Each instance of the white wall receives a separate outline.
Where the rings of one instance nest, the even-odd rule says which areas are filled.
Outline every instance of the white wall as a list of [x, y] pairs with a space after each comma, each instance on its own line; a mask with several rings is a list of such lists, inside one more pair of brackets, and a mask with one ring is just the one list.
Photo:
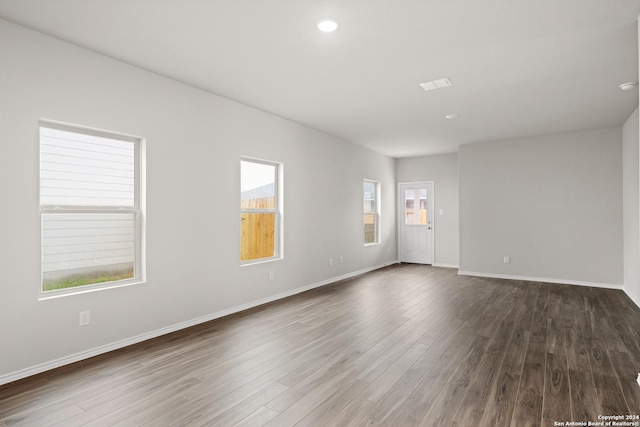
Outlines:
[[[621, 287], [622, 283], [622, 128], [612, 128], [495, 142], [464, 145], [459, 150], [460, 191], [460, 272], [500, 277], [536, 278], [542, 280]], [[503, 264], [503, 256], [511, 256], [511, 264]]]
[[[396, 160], [397, 182], [434, 181], [435, 216], [435, 255], [434, 266], [458, 267], [459, 238], [458, 233], [459, 216], [458, 211], [458, 157], [457, 153], [441, 155], [426, 156], [411, 158], [401, 158]], [[441, 208], [443, 213], [439, 214]]]
[[639, 272], [640, 254], [640, 232], [639, 228], [640, 214], [640, 179], [639, 168], [640, 160], [639, 139], [639, 115], [637, 108], [622, 127], [623, 140], [623, 217], [624, 239], [624, 290], [640, 307], [640, 276]]
[[[0, 383], [198, 321], [356, 272], [396, 261], [395, 161], [297, 124], [233, 102], [0, 20], [0, 112], [2, 132], [0, 164], [0, 195], [2, 202], [0, 253], [2, 277], [0, 281]], [[39, 301], [40, 271], [40, 236], [38, 190], [38, 119], [48, 119], [146, 137], [147, 279], [146, 284]], [[239, 159], [241, 155], [284, 162], [284, 260], [245, 267], [239, 267]], [[381, 184], [382, 200], [381, 245], [364, 247], [362, 233], [362, 178], [377, 179]], [[91, 326], [78, 327], [78, 313], [83, 310], [91, 310]], [[345, 264], [327, 265], [329, 256], [336, 260], [343, 255]], [[275, 271], [275, 279], [268, 281], [269, 271]]]

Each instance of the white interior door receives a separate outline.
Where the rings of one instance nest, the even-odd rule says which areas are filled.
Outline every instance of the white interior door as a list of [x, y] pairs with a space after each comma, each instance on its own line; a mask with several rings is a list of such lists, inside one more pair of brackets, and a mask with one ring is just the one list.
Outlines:
[[404, 183], [399, 183], [399, 201], [398, 205], [399, 229], [399, 261], [408, 263], [433, 264], [434, 250], [434, 220], [433, 181], [428, 182]]

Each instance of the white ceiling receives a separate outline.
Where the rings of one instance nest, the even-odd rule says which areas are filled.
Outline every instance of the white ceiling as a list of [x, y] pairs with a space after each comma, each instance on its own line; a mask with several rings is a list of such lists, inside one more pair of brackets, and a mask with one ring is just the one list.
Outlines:
[[[640, 0], [269, 0], [0, 0], [0, 17], [152, 71], [312, 127], [379, 152], [396, 157], [455, 152], [460, 144], [509, 138], [622, 125], [638, 104], [638, 91], [622, 92], [618, 87], [621, 83], [638, 80], [638, 39], [637, 18], [640, 13]], [[425, 93], [417, 84], [447, 76], [455, 86]], [[322, 34], [314, 27], [316, 20], [334, 16], [341, 24], [336, 33]], [[443, 116], [454, 113], [462, 115], [458, 120], [448, 120]]]

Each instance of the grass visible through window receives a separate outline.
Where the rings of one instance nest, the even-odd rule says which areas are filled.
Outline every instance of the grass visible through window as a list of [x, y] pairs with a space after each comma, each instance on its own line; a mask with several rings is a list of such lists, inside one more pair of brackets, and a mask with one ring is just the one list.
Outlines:
[[55, 279], [44, 279], [43, 284], [43, 291], [50, 291], [77, 287], [96, 284], [119, 281], [134, 278], [133, 268], [116, 271], [99, 271], [88, 274], [77, 274]]

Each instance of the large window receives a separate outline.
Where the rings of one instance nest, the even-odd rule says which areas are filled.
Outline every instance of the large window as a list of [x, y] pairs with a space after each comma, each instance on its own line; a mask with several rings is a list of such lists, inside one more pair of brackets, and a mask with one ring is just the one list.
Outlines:
[[281, 165], [277, 163], [244, 158], [240, 161], [241, 177], [241, 203], [240, 207], [241, 225], [240, 261], [245, 263], [281, 258], [282, 254], [281, 245], [281, 210], [280, 183]]
[[363, 180], [363, 186], [364, 216], [363, 220], [364, 232], [364, 245], [379, 243], [379, 182], [368, 180]]
[[140, 204], [140, 139], [48, 123], [40, 123], [40, 204], [42, 240], [42, 292], [50, 292], [88, 286], [105, 287], [142, 281], [141, 236], [142, 222]]

